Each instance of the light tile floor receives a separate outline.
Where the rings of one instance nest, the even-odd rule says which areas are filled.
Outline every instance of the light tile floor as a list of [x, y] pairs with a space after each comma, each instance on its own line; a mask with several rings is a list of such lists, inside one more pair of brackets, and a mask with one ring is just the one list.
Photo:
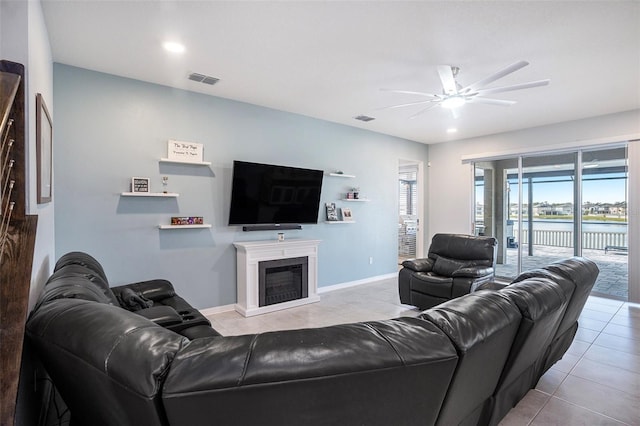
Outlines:
[[[500, 425], [640, 425], [640, 305], [591, 296], [580, 318], [580, 326], [573, 344], [562, 359], [551, 368], [542, 378], [535, 389], [530, 391], [517, 406], [508, 413]], [[320, 302], [282, 311], [246, 318], [234, 312], [225, 312], [208, 316], [214, 328], [224, 335], [238, 335], [278, 330], [317, 327], [353, 322], [384, 319], [400, 316], [417, 316], [419, 311], [408, 306], [400, 304], [397, 292], [397, 280], [390, 279], [355, 287], [323, 293]]]

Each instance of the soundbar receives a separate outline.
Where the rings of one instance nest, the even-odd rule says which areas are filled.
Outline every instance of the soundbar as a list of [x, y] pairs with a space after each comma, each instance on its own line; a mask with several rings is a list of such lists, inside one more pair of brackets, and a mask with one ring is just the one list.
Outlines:
[[280, 230], [298, 230], [302, 229], [302, 225], [298, 224], [267, 224], [265, 225], [247, 225], [243, 226], [243, 231], [247, 232], [252, 231]]

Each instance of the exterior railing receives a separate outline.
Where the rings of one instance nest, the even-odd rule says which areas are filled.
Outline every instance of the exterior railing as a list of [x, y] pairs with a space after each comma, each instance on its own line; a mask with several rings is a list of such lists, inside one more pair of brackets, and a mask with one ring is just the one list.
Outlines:
[[[604, 250], [608, 247], [627, 247], [627, 232], [594, 232], [588, 231], [582, 233], [582, 244], [584, 249], [597, 249]], [[560, 247], [573, 247], [573, 231], [541, 230], [533, 230], [533, 244], [538, 245]], [[529, 230], [523, 230], [523, 244], [529, 244]]]

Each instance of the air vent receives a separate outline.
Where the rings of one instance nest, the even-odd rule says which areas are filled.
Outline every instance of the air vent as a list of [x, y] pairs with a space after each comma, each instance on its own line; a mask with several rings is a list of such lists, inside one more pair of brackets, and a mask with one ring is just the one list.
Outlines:
[[188, 75], [189, 80], [190, 80], [203, 83], [205, 84], [212, 85], [216, 84], [219, 80], [218, 78], [197, 73], [192, 73]]
[[363, 121], [364, 122], [368, 122], [376, 119], [373, 117], [362, 115], [358, 115], [360, 116], [353, 117], [357, 120]]

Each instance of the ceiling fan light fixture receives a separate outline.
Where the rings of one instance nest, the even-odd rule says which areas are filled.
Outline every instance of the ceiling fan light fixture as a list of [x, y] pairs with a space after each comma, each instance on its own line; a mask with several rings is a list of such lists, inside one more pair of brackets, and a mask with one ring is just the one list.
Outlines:
[[167, 51], [173, 53], [179, 54], [185, 52], [185, 46], [182, 44], [177, 42], [167, 41], [162, 44], [163, 48]]
[[457, 95], [453, 95], [448, 97], [442, 101], [440, 105], [444, 108], [451, 109], [457, 108], [462, 106], [466, 103], [466, 99], [462, 96]]

